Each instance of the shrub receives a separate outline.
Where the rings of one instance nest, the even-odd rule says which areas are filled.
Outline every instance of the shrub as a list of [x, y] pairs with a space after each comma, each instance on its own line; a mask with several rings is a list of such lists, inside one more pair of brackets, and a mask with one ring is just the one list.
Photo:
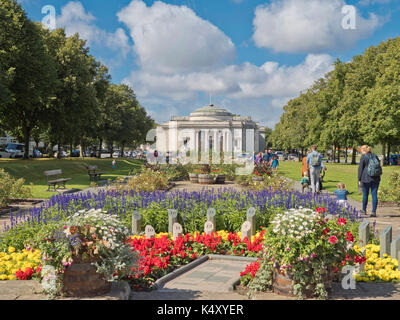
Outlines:
[[28, 198], [31, 194], [30, 188], [24, 187], [25, 181], [23, 178], [17, 179], [14, 178], [3, 169], [0, 169], [0, 207], [6, 207], [12, 200], [18, 198]]
[[286, 192], [290, 191], [292, 188], [293, 183], [289, 181], [289, 180], [283, 177], [274, 174], [270, 176], [266, 176], [262, 182], [260, 183], [255, 183], [252, 181], [249, 186], [250, 189], [256, 191], [261, 191], [266, 189], [270, 189], [275, 192], [281, 191]]
[[152, 169], [146, 169], [136, 176], [132, 177], [125, 184], [121, 179], [110, 189], [124, 191], [135, 190], [138, 192], [142, 191], [145, 192], [152, 192], [160, 190], [164, 190], [168, 189], [169, 185], [168, 180], [169, 180], [167, 176], [161, 172], [157, 171], [153, 171]]
[[389, 184], [389, 188], [384, 188], [384, 187], [379, 190], [379, 197], [381, 201], [393, 201], [397, 203], [400, 207], [400, 172], [393, 172], [390, 176], [388, 186]]

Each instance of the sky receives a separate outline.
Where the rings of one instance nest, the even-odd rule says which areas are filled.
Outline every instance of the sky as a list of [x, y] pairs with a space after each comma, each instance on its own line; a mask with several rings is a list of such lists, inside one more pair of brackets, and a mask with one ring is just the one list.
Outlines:
[[[56, 27], [64, 27], [68, 36], [77, 32], [87, 41], [91, 54], [108, 67], [114, 83], [127, 83], [133, 88], [139, 101], [158, 124], [170, 120], [170, 116], [186, 116], [198, 108], [209, 104], [211, 94], [213, 104], [243, 116], [250, 116], [262, 125], [273, 128], [282, 114], [284, 105], [304, 91], [333, 68], [332, 64], [338, 58], [346, 62], [363, 53], [366, 48], [399, 35], [400, 29], [400, 0], [168, 0], [163, 1], [143, 0], [88, 0], [84, 1], [48, 0], [19, 0], [31, 20], [42, 21], [49, 12], [41, 13], [44, 6], [54, 6], [56, 14]], [[355, 15], [351, 16], [351, 11], [342, 11], [352, 5]]]

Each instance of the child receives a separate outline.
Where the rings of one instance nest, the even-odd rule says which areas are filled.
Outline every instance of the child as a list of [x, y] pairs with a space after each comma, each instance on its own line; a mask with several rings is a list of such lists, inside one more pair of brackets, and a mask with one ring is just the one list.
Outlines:
[[279, 166], [279, 162], [277, 157], [276, 154], [273, 158], [271, 167], [273, 168], [271, 169], [277, 170], [278, 166]]
[[303, 173], [303, 177], [301, 181], [302, 187], [302, 193], [304, 193], [304, 190], [309, 188], [309, 184], [310, 184], [308, 176], [308, 174], [309, 173], [305, 172]]
[[337, 186], [338, 189], [333, 192], [336, 194], [338, 203], [346, 208], [348, 207], [347, 195], [349, 194], [348, 190], [346, 190], [346, 185], [343, 183], [339, 183]]
[[112, 162], [112, 168], [115, 169], [116, 167], [116, 162], [115, 158]]

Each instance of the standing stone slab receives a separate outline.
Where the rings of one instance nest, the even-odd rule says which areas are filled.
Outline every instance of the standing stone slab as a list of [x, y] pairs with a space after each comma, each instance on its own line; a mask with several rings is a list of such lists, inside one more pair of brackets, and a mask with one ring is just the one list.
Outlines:
[[155, 231], [153, 227], [149, 225], [148, 224], [145, 228], [145, 231], [146, 239], [150, 239], [155, 238]]
[[174, 223], [173, 228], [173, 240], [175, 240], [181, 236], [182, 236], [183, 232], [183, 230], [182, 226], [178, 223]]
[[207, 221], [210, 221], [213, 225], [213, 227], [212, 232], [216, 233], [216, 210], [213, 208], [209, 208], [207, 211]]
[[138, 235], [141, 233], [142, 219], [141, 215], [140, 215], [139, 211], [135, 210], [132, 214], [132, 234], [134, 235]]
[[[391, 244], [391, 257], [392, 259], [396, 259], [400, 262], [400, 236], [399, 235], [396, 239], [395, 238]], [[398, 268], [400, 271], [400, 263], [399, 264]]]
[[251, 235], [255, 235], [256, 233], [256, 209], [253, 207], [249, 208], [248, 207], [247, 214], [247, 221], [251, 223]]
[[204, 226], [204, 230], [205, 234], [210, 235], [214, 232], [215, 231], [213, 231], [215, 227], [214, 228], [214, 224], [210, 221], [207, 221]]
[[168, 232], [171, 234], [173, 234], [173, 225], [178, 222], [178, 217], [177, 219], [178, 213], [176, 209], [169, 209], [168, 211], [169, 221]]
[[390, 255], [390, 247], [392, 240], [392, 226], [387, 226], [382, 232], [380, 236], [380, 257], [384, 257], [383, 256], [385, 253], [389, 255]]
[[247, 221], [242, 225], [241, 232], [241, 238], [242, 242], [247, 236], [248, 240], [251, 240], [251, 229], [252, 227], [250, 222], [248, 221]]
[[366, 246], [368, 243], [370, 232], [370, 221], [367, 220], [362, 223], [361, 224], [359, 227], [359, 246], [362, 247]]

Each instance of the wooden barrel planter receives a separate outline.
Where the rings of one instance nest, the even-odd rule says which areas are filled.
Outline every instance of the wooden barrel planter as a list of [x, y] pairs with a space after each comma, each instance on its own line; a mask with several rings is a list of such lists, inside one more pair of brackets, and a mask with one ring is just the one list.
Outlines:
[[[291, 274], [281, 270], [275, 267], [274, 269], [273, 282], [273, 290], [275, 294], [291, 297], [296, 297], [293, 293], [293, 280]], [[330, 291], [332, 288], [333, 273], [329, 273], [325, 278], [324, 281], [327, 291]], [[303, 292], [303, 298], [312, 298], [314, 295], [314, 289], [309, 289], [304, 291]]]
[[214, 176], [209, 174], [199, 174], [198, 176], [198, 180], [199, 184], [205, 185], [214, 184]]
[[216, 182], [214, 183], [219, 184], [225, 184], [226, 176], [224, 175], [218, 175], [216, 179]]
[[190, 175], [189, 173], [190, 182], [195, 183], [199, 183], [198, 176], [198, 174], [195, 174], [191, 173]]
[[90, 263], [74, 263], [67, 268], [63, 276], [63, 291], [65, 296], [70, 297], [91, 297], [103, 295], [109, 293], [111, 290], [112, 283], [104, 280], [102, 276], [96, 272], [97, 268]]

